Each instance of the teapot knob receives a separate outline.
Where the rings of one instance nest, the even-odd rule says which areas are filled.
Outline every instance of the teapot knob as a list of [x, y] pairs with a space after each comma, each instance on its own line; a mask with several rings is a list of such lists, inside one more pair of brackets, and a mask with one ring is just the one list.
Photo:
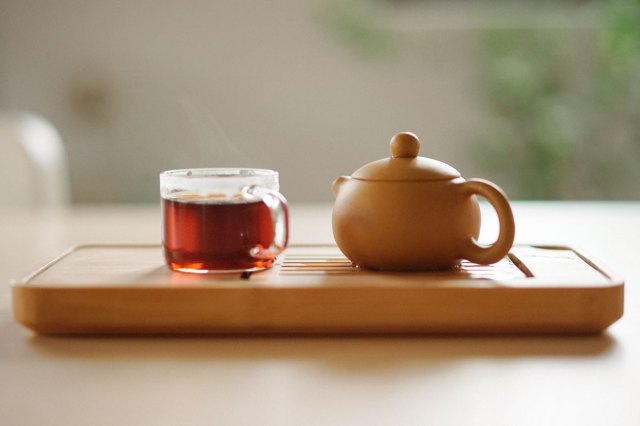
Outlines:
[[414, 133], [408, 132], [403, 132], [395, 135], [390, 142], [392, 158], [414, 158], [418, 156], [420, 145], [419, 139]]

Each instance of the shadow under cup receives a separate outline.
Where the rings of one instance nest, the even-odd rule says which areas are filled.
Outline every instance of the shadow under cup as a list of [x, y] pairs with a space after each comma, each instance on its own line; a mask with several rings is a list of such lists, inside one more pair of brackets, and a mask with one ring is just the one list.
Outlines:
[[182, 272], [203, 273], [220, 273], [258, 271], [270, 268], [274, 264], [277, 255], [285, 249], [288, 241], [288, 212], [286, 199], [279, 192], [278, 173], [272, 170], [256, 169], [190, 169], [166, 171], [160, 174], [163, 220], [163, 246], [166, 263], [173, 270]]

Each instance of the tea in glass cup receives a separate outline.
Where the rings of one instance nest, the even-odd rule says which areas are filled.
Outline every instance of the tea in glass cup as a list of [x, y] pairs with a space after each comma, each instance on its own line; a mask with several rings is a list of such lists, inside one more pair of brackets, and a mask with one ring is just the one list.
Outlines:
[[278, 254], [286, 248], [288, 240], [288, 209], [286, 200], [279, 190], [278, 173], [272, 170], [258, 169], [247, 169], [217, 168], [213, 169], [187, 169], [166, 171], [160, 174], [163, 220], [163, 246], [166, 263], [173, 270], [182, 272], [205, 273], [246, 272], [268, 269], [273, 265]]

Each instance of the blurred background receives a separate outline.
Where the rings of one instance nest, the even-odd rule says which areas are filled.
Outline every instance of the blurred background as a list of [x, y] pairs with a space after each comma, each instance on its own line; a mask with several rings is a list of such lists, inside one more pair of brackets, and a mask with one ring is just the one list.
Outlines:
[[[292, 201], [331, 201], [330, 182], [370, 161], [388, 156], [388, 141], [397, 131], [414, 131], [422, 140], [421, 155], [449, 162], [466, 177], [484, 177], [497, 183], [514, 199], [640, 199], [640, 0], [588, 1], [460, 1], [352, 0], [210, 1], [206, 0], [100, 1], [74, 0], [0, 0], [0, 115], [34, 114], [53, 126], [65, 150], [32, 147], [30, 155], [60, 158], [71, 183], [69, 198], [75, 203], [158, 202], [158, 172], [172, 168], [241, 166], [279, 169], [282, 192]], [[5, 157], [3, 182], [11, 182], [23, 166]], [[0, 144], [6, 153], [11, 149], [7, 131]]]

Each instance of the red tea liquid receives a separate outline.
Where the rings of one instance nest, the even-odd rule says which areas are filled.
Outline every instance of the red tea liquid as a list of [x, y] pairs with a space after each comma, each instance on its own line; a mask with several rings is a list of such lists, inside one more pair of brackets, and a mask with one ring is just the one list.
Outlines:
[[268, 268], [274, 263], [275, 257], [267, 248], [273, 243], [274, 227], [269, 208], [262, 201], [252, 202], [188, 201], [163, 199], [164, 231], [163, 245], [166, 260], [171, 269], [195, 271], [256, 270]]

